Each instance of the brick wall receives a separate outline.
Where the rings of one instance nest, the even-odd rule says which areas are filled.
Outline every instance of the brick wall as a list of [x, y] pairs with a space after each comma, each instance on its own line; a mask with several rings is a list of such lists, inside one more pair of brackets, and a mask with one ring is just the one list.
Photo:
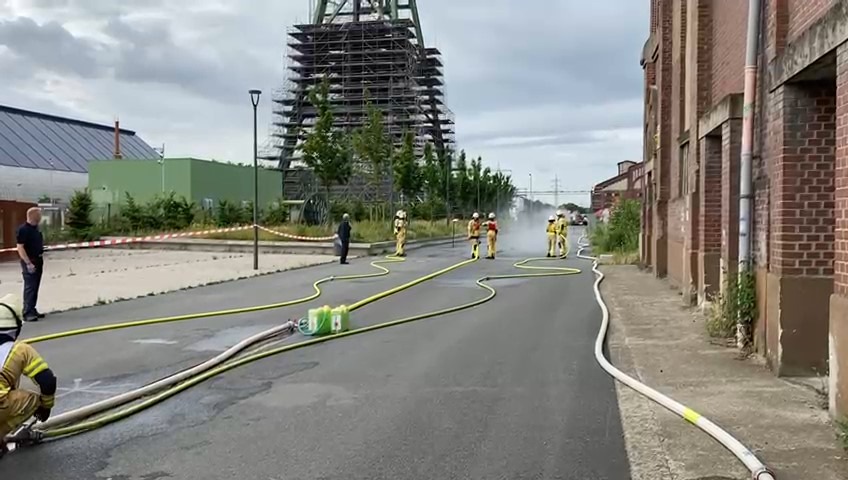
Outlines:
[[712, 30], [711, 40], [712, 46], [711, 61], [712, 65], [711, 94], [712, 102], [718, 102], [731, 93], [738, 93], [743, 91], [744, 83], [744, 66], [745, 58], [748, 2], [737, 0], [713, 0], [711, 4]]
[[720, 138], [709, 136], [700, 141], [701, 149], [701, 167], [702, 173], [700, 177], [701, 207], [699, 213], [700, 246], [703, 253], [716, 253], [720, 251], [722, 239], [722, 226], [721, 222], [722, 216], [722, 143]]
[[672, 72], [671, 136], [672, 146], [671, 151], [672, 165], [671, 169], [672, 175], [672, 198], [680, 194], [674, 182], [677, 178], [676, 155], [678, 148], [678, 138], [683, 130], [685, 110], [686, 74], [685, 50], [686, 46], [686, 24], [685, 1], [675, 0], [673, 4], [672, 40], [671, 46], [672, 50]]
[[[752, 169], [753, 190], [752, 247], [752, 255], [755, 265], [764, 270], [768, 268], [770, 257], [769, 245], [770, 235], [770, 182], [769, 177], [770, 163], [767, 159], [778, 153], [774, 133], [776, 129], [773, 124], [775, 121], [767, 72], [767, 61], [760, 60], [758, 70], [759, 87], [757, 90], [754, 129], [754, 137]], [[768, 0], [763, 3], [764, 8], [763, 17], [766, 23], [766, 29], [760, 40], [761, 49], [770, 61], [777, 52], [777, 45], [782, 43], [785, 35], [787, 19], [785, 4], [787, 0]], [[765, 308], [759, 308], [761, 319], [765, 319]], [[783, 16], [785, 20], [780, 20], [778, 13]]]
[[787, 33], [787, 41], [790, 42], [801, 34], [824, 14], [825, 14], [834, 3], [840, 0], [788, 0], [787, 3], [788, 28]]
[[783, 52], [786, 44], [787, 34], [789, 22], [788, 4], [789, 0], [768, 0], [764, 3], [765, 35], [767, 39], [765, 51], [766, 59], [770, 61]]
[[837, 146], [835, 170], [835, 235], [834, 290], [836, 294], [848, 296], [848, 43], [839, 47], [837, 69], [837, 109], [836, 114], [838, 119], [836, 135]]
[[[660, 50], [658, 56], [659, 66], [657, 72], [657, 83], [659, 91], [659, 102], [660, 150], [658, 154], [658, 163], [654, 165], [657, 170], [658, 184], [657, 197], [661, 202], [669, 199], [670, 178], [668, 170], [671, 157], [670, 151], [672, 146], [671, 137], [672, 74], [671, 65], [672, 51], [671, 47], [672, 29], [672, 0], [658, 0], [660, 11], [660, 24], [659, 28]], [[665, 211], [659, 211], [657, 217], [665, 219]]]
[[780, 132], [773, 132], [777, 154], [771, 159], [775, 168], [772, 175], [773, 194], [771, 262], [772, 272], [785, 275], [824, 276], [833, 275], [834, 243], [834, 209], [835, 115], [835, 87], [828, 84], [787, 84], [775, 90], [772, 107], [784, 112], [773, 117], [782, 117], [783, 124], [772, 125]]
[[742, 119], [731, 119], [722, 126], [721, 149], [721, 204], [722, 258], [726, 260], [725, 267], [730, 271], [735, 271], [738, 263], [739, 201], [739, 179]]

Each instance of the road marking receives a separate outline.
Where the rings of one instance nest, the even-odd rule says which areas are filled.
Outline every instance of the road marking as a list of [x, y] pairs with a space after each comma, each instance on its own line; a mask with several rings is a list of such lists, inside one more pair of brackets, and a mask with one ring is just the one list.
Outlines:
[[143, 339], [133, 340], [132, 343], [143, 344], [173, 345], [180, 342], [164, 339], [159, 339], [154, 338], [150, 339]]
[[117, 384], [101, 386], [102, 381], [95, 381], [84, 384], [82, 378], [75, 378], [72, 387], [60, 387], [56, 390], [63, 393], [57, 393], [56, 398], [60, 398], [75, 393], [83, 393], [101, 395], [115, 395], [123, 393], [129, 389], [135, 387], [135, 384], [129, 383]]

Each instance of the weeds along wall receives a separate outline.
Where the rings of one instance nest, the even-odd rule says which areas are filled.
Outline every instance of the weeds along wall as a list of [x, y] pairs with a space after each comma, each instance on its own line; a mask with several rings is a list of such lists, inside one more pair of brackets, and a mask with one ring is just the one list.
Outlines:
[[[191, 158], [166, 159], [163, 163], [155, 161], [139, 161], [117, 160], [95, 161], [89, 164], [88, 187], [95, 205], [97, 218], [118, 213], [128, 194], [140, 203], [145, 203], [160, 195], [173, 192], [176, 197], [183, 197], [203, 208], [216, 208], [222, 200], [238, 205], [253, 201], [253, 167]], [[259, 169], [259, 206], [264, 208], [281, 198], [282, 173], [278, 171]]]

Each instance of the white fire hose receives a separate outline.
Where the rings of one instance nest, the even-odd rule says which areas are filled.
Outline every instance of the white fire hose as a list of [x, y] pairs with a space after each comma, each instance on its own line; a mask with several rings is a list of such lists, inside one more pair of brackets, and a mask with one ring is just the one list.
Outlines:
[[720, 443], [740, 460], [751, 473], [753, 480], [775, 480], [775, 476], [749, 449], [723, 429], [690, 408], [661, 393], [629, 376], [610, 363], [603, 353], [603, 349], [608, 331], [610, 317], [608, 308], [603, 299], [600, 290], [600, 286], [605, 276], [598, 268], [598, 258], [581, 254], [589, 245], [585, 243], [586, 238], [584, 234], [578, 241], [578, 248], [577, 258], [593, 261], [592, 270], [596, 276], [594, 287], [595, 297], [602, 311], [602, 324], [594, 348], [594, 353], [597, 361], [606, 372], [640, 394], [659, 404], [701, 429]]

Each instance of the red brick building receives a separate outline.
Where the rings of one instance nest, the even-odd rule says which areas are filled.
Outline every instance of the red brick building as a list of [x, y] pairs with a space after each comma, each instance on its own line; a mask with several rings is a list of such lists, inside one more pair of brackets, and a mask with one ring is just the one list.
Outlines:
[[[762, 0], [757, 91], [754, 111], [752, 252], [757, 281], [758, 313], [753, 343], [777, 374], [791, 376], [830, 375], [831, 410], [835, 414], [848, 414], [848, 42], [848, 0]], [[651, 0], [650, 35], [643, 51], [645, 113], [644, 117], [645, 199], [643, 210], [642, 261], [682, 291], [686, 303], [700, 303], [721, 290], [723, 275], [738, 269], [740, 166], [748, 2], [737, 0]]]
[[623, 161], [618, 163], [618, 173], [617, 175], [595, 185], [592, 190], [591, 197], [591, 210], [594, 212], [612, 207], [616, 201], [627, 199], [642, 199], [642, 177], [644, 174], [644, 164], [631, 161]]

